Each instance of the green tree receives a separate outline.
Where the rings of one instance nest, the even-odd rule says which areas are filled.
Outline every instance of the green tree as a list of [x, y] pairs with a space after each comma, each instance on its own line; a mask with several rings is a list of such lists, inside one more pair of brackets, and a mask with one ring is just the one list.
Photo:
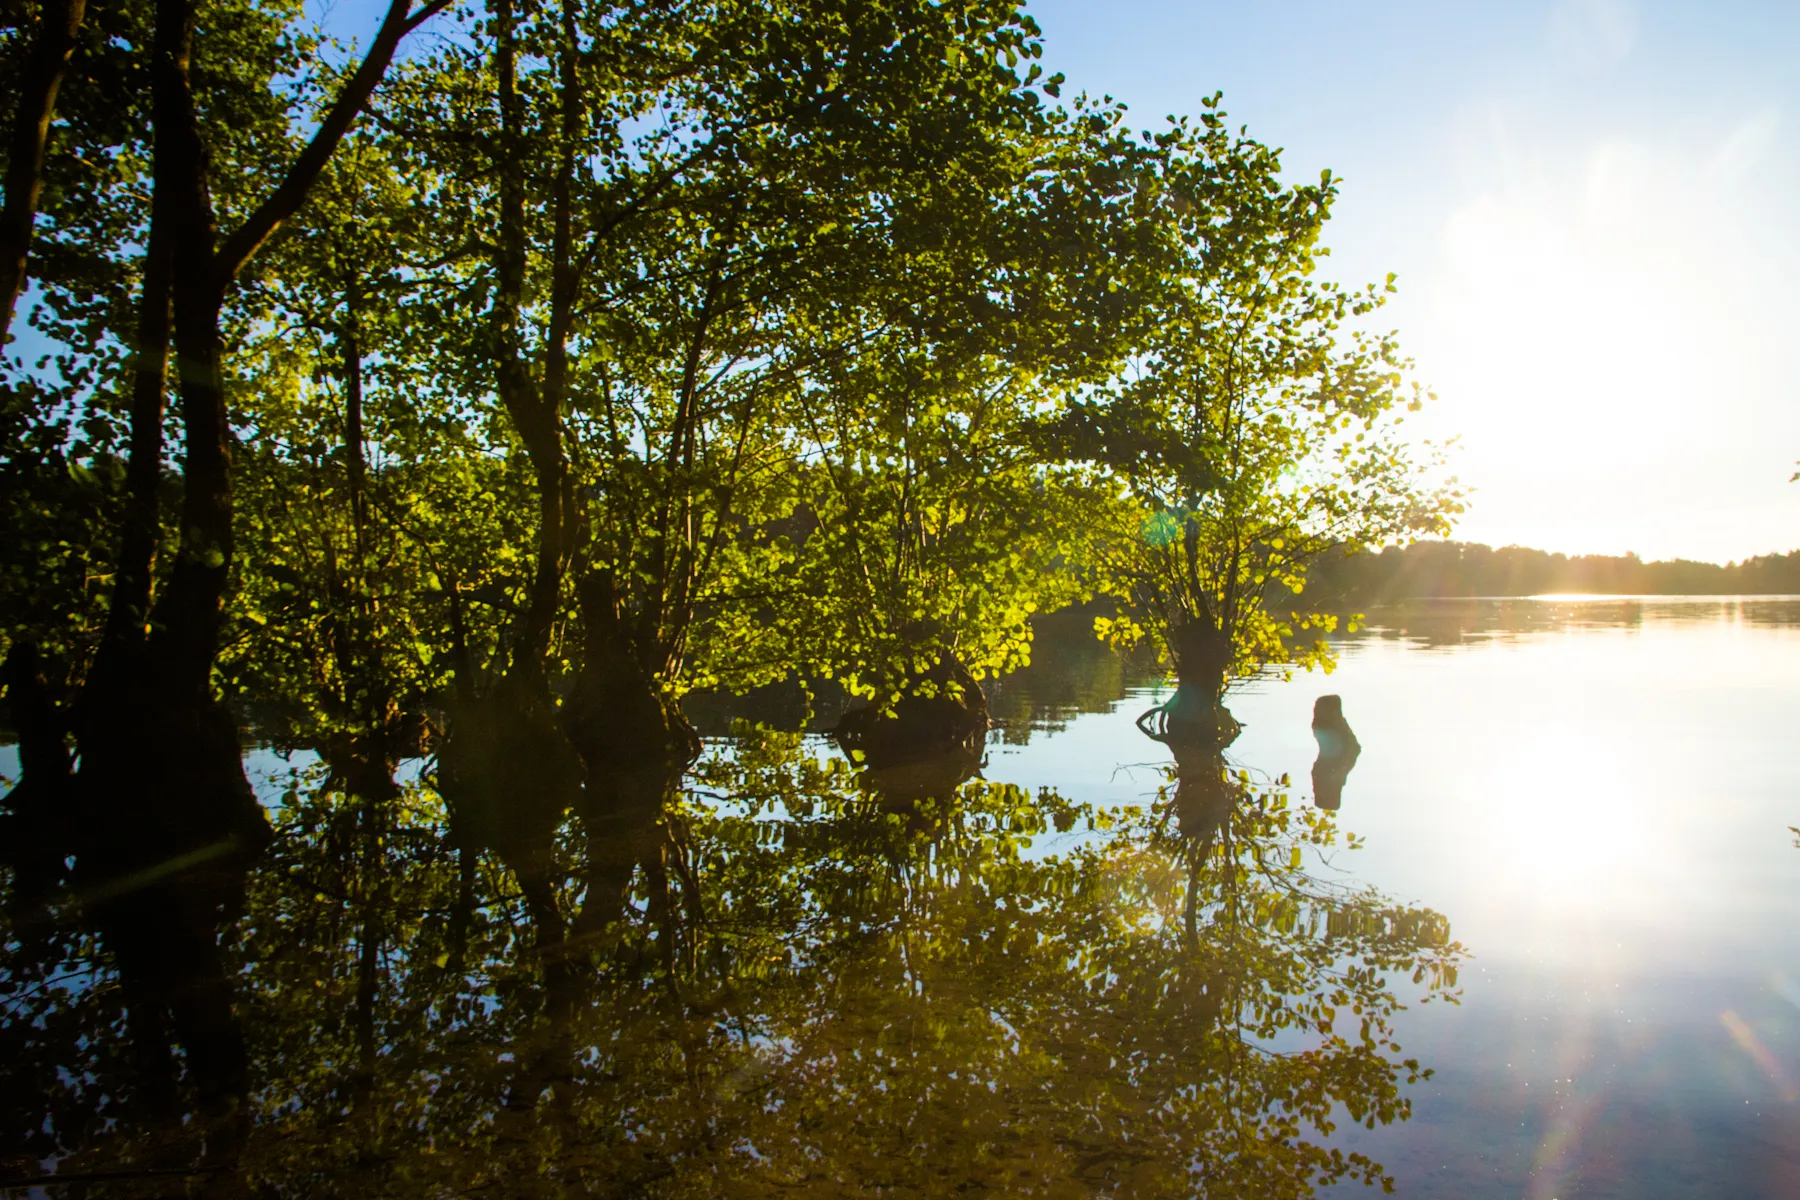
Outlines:
[[[437, 406], [467, 413], [537, 496], [531, 562], [493, 581], [508, 611], [500, 652], [465, 681], [464, 715], [446, 744], [444, 787], [480, 842], [513, 837], [513, 859], [542, 858], [564, 811], [608, 803], [597, 791], [641, 767], [654, 781], [693, 746], [675, 701], [695, 684], [743, 687], [782, 677], [825, 648], [795, 643], [796, 618], [771, 611], [795, 597], [791, 546], [774, 528], [801, 500], [796, 431], [840, 347], [831, 341], [838, 313], [911, 304], [915, 286], [885, 247], [892, 239], [952, 238], [949, 219], [988, 204], [1017, 173], [1016, 139], [1039, 119], [1017, 64], [1035, 53], [1036, 28], [1009, 3], [786, 9], [743, 4], [702, 11], [495, 7], [492, 19], [416, 74], [395, 117], [416, 162], [437, 164], [432, 241], [458, 250], [443, 269], [459, 287], [411, 310], [440, 330]], [[920, 201], [961, 188], [965, 194], [955, 214]], [[525, 759], [538, 765], [528, 788], [509, 764]]]
[[1330, 615], [1309, 607], [1303, 596], [1309, 566], [1325, 554], [1445, 531], [1460, 506], [1457, 492], [1431, 481], [1432, 451], [1421, 461], [1398, 427], [1429, 397], [1405, 378], [1408, 367], [1392, 334], [1369, 334], [1358, 326], [1384, 299], [1374, 287], [1355, 292], [1313, 279], [1321, 230], [1337, 188], [1328, 172], [1316, 186], [1285, 186], [1276, 152], [1227, 128], [1213, 96], [1196, 131], [1180, 123], [1167, 136], [1177, 151], [1161, 184], [1165, 210], [1184, 252], [1157, 301], [1159, 318], [1126, 378], [1071, 405], [1050, 429], [1075, 451], [1106, 463], [1125, 484], [1131, 503], [1115, 507], [1103, 549], [1105, 589], [1127, 601], [1126, 615], [1101, 631], [1126, 643], [1149, 631], [1164, 644], [1190, 703], [1170, 715], [1212, 707], [1230, 675], [1271, 663], [1324, 661], [1324, 643], [1295, 640], [1308, 627], [1330, 626]]
[[[7, 797], [15, 826], [45, 833], [27, 853], [64, 871], [116, 966], [153, 1108], [166, 1114], [176, 1102], [171, 1035], [180, 1043], [200, 1110], [218, 1126], [211, 1147], [227, 1161], [243, 1135], [248, 1063], [216, 937], [240, 902], [248, 860], [268, 837], [266, 820], [245, 779], [235, 719], [216, 699], [213, 674], [234, 546], [231, 415], [225, 390], [226, 342], [242, 312], [226, 312], [240, 274], [268, 239], [295, 212], [377, 84], [403, 35], [443, 5], [412, 12], [403, 0], [390, 8], [367, 56], [328, 98], [284, 84], [303, 47], [287, 35], [287, 10], [163, 0], [126, 27], [132, 70], [122, 80], [149, 93], [109, 119], [75, 122], [77, 156], [122, 147], [129, 162], [121, 169], [71, 172], [110, 199], [144, 181], [129, 157], [152, 145], [149, 208], [129, 201], [99, 216], [80, 216], [47, 253], [45, 320], [52, 327], [109, 320], [89, 352], [75, 342], [56, 372], [63, 389], [128, 387], [124, 405], [96, 401], [81, 431], [92, 443], [117, 436], [125, 451], [117, 488], [121, 509], [105, 622], [87, 664], [65, 664], [82, 681], [78, 702], [60, 708], [51, 688], [35, 686], [32, 642], [14, 640], [8, 694], [19, 723], [34, 734], [28, 780]], [[171, 563], [157, 566], [165, 538], [165, 411], [173, 349], [182, 438], [179, 508]], [[24, 422], [44, 430], [63, 420], [55, 388], [28, 387], [36, 409]], [[59, 270], [56, 253], [82, 232], [97, 235], [73, 270]], [[79, 295], [81, 278], [96, 273], [114, 285], [98, 302]], [[321, 109], [309, 138], [296, 138], [293, 124], [317, 98]], [[121, 292], [137, 290], [135, 322], [125, 323]], [[100, 78], [109, 85], [117, 59], [103, 53]], [[74, 774], [66, 736], [72, 725], [80, 763]], [[124, 415], [123, 437], [108, 416]]]
[[901, 300], [844, 311], [826, 327], [828, 340], [846, 350], [825, 362], [799, 421], [806, 487], [801, 561], [809, 671], [837, 677], [873, 704], [844, 729], [867, 752], [944, 749], [943, 741], [978, 740], [986, 719], [980, 682], [1029, 661], [1030, 614], [1062, 607], [1081, 595], [1076, 550], [1099, 494], [1083, 469], [1044, 462], [1028, 434], [1033, 421], [1054, 399], [1109, 375], [1142, 325], [1144, 196], [1128, 182], [1153, 153], [1122, 134], [1117, 111], [1079, 102], [1073, 111], [1026, 109], [1005, 173], [978, 187], [957, 176], [909, 195], [886, 247]]

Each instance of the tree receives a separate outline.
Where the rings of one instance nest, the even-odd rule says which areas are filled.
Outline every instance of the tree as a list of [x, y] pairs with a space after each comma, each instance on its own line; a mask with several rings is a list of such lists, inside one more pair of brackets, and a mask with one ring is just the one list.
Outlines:
[[1197, 132], [1180, 123], [1166, 136], [1180, 149], [1161, 187], [1183, 253], [1158, 300], [1158, 321], [1127, 378], [1070, 405], [1051, 430], [1117, 472], [1130, 499], [1117, 509], [1104, 547], [1103, 588], [1127, 601], [1127, 613], [1102, 631], [1123, 642], [1151, 632], [1163, 642], [1182, 685], [1169, 717], [1178, 724], [1212, 707], [1230, 676], [1270, 663], [1325, 661], [1324, 643], [1296, 644], [1301, 630], [1330, 625], [1331, 617], [1302, 600], [1309, 566], [1325, 554], [1445, 531], [1460, 506], [1456, 490], [1431, 482], [1433, 457], [1418, 462], [1398, 426], [1429, 397], [1407, 375], [1395, 338], [1355, 327], [1383, 302], [1375, 287], [1353, 292], [1312, 278], [1336, 182], [1326, 172], [1317, 186], [1283, 186], [1275, 152], [1226, 128], [1214, 96]]
[[[654, 781], [694, 748], [676, 702], [693, 685], [751, 686], [793, 672], [810, 650], [786, 635], [805, 622], [769, 615], [792, 590], [791, 549], [773, 529], [800, 503], [797, 433], [843, 346], [832, 342], [836, 314], [909, 305], [917, 282], [895, 266], [892, 240], [952, 237], [948, 222], [1001, 194], [1039, 110], [1014, 68], [1032, 53], [1037, 29], [1008, 2], [953, 7], [783, 9], [730, 5], [716, 11], [495, 7], [494, 20], [423, 73], [397, 116], [419, 161], [441, 164], [435, 243], [465, 249], [444, 265], [458, 288], [429, 320], [442, 331], [441, 406], [466, 406], [538, 498], [531, 568], [493, 579], [508, 608], [502, 652], [468, 679], [464, 729], [495, 731], [447, 741], [445, 787], [471, 821], [527, 839], [540, 858], [566, 809], [604, 810], [603, 790], [641, 769]], [[506, 764], [524, 759], [544, 765], [533, 787], [521, 789]], [[955, 214], [920, 201], [959, 189], [965, 193]], [[505, 749], [511, 738], [538, 748], [528, 756]]]
[[[225, 305], [248, 262], [300, 204], [381, 78], [401, 38], [443, 3], [413, 12], [404, 0], [391, 6], [368, 54], [325, 106], [311, 137], [290, 154], [292, 102], [277, 82], [293, 48], [269, 12], [223, 5], [207, 9], [207, 36], [195, 47], [201, 12], [185, 0], [160, 0], [132, 48], [149, 91], [148, 125], [127, 138], [154, 143], [152, 195], [142, 237], [135, 329], [112, 328], [97, 356], [105, 363], [112, 347], [131, 346], [128, 450], [122, 470], [123, 514], [106, 620], [72, 715], [44, 687], [8, 687], [15, 713], [54, 750], [35, 754], [29, 792], [8, 797], [15, 820], [49, 829], [44, 806], [64, 808], [59, 844], [40, 848], [46, 861], [72, 860], [68, 882], [87, 898], [81, 909], [119, 966], [136, 1043], [150, 1048], [145, 1067], [172, 1096], [175, 1067], [166, 1034], [180, 1041], [206, 1117], [228, 1123], [215, 1145], [227, 1159], [242, 1133], [241, 1104], [249, 1085], [240, 1028], [231, 1015], [231, 985], [218, 958], [217, 932], [240, 904], [247, 862], [268, 838], [266, 820], [245, 779], [235, 719], [216, 700], [213, 677], [224, 596], [233, 563], [231, 428], [225, 388]], [[172, 565], [159, 574], [155, 560], [163, 537], [164, 417], [172, 348], [183, 433], [180, 508]], [[223, 174], [219, 200], [245, 203], [221, 238], [213, 181]], [[62, 734], [73, 716], [80, 769], [74, 775]], [[104, 261], [136, 250], [100, 241], [89, 254]]]
[[[679, 707], [685, 693], [829, 674], [869, 701], [870, 723], [929, 711], [979, 754], [983, 682], [1028, 660], [1031, 613], [1109, 587], [1170, 644], [1185, 681], [1286, 654], [1272, 602], [1314, 553], [1435, 512], [1403, 458], [1354, 447], [1397, 403], [1397, 352], [1344, 331], [1372, 303], [1304, 280], [1331, 188], [1282, 190], [1271, 154], [1216, 130], [1130, 137], [1110, 105], [1044, 106], [1036, 26], [1010, 1], [677, 5], [495, 0], [389, 76], [399, 39], [443, 5], [392, 5], [366, 58], [322, 71], [286, 0], [158, 0], [88, 13], [43, 168], [29, 319], [54, 351], [12, 375], [0, 498], [17, 531], [0, 554], [7, 688], [27, 778], [5, 798], [9, 1052], [49, 1116], [13, 1100], [10, 1150], [88, 1171], [197, 1170], [232, 1188], [407, 1192], [504, 1179], [643, 1189], [663, 1164], [716, 1163], [718, 1188], [757, 1191], [819, 1167], [823, 1188], [931, 1182], [890, 1161], [925, 1139], [967, 1181], [1033, 1167], [1102, 1188], [1302, 1191], [1313, 1178], [1374, 1171], [1301, 1142], [1340, 1103], [1377, 1120], [1403, 1112], [1380, 1030], [1397, 1002], [1381, 978], [1335, 974], [1340, 951], [1396, 969], [1453, 967], [1441, 921], [1309, 882], [1292, 854], [1330, 833], [1230, 787], [1215, 753], [1179, 754], [1178, 844], [1160, 826], [962, 781], [971, 767], [853, 777], [779, 737], [748, 740], [698, 774], [717, 803], [696, 804], [681, 784], [699, 744]], [[252, 797], [243, 767], [241, 722], [324, 759], [271, 813]], [[1051, 862], [1024, 855], [1022, 837], [1092, 819], [1101, 843]], [[1317, 1038], [1316, 1054], [1265, 1062], [1248, 1032], [1275, 1026]], [[1368, 1038], [1335, 1041], [1325, 1007], [1340, 992], [1372, 1013]], [[1268, 1136], [1296, 1143], [1259, 1166], [1243, 1147]], [[1023, 1113], [1033, 1133], [1024, 1161], [1004, 1135]], [[1140, 1096], [1181, 1092], [1178, 1121]], [[948, 1101], [969, 1136], [930, 1125]], [[1086, 1144], [1093, 1120], [1130, 1153]], [[987, 980], [998, 1008], [958, 984]]]
[[1081, 595], [1076, 550], [1097, 496], [1085, 470], [1043, 461], [1029, 434], [1034, 419], [1057, 398], [1108, 376], [1142, 322], [1144, 198], [1129, 182], [1151, 153], [1121, 132], [1118, 111], [1081, 102], [1072, 113], [1027, 109], [1004, 168], [978, 186], [961, 177], [917, 188], [898, 208], [894, 235], [866, 253], [887, 253], [895, 299], [837, 313], [821, 332], [843, 351], [827, 358], [799, 417], [805, 523], [797, 571], [802, 582], [805, 662], [811, 673], [834, 675], [871, 703], [839, 728], [859, 752], [887, 758], [979, 743], [987, 723], [980, 684], [1029, 660], [1030, 614], [1059, 608]]

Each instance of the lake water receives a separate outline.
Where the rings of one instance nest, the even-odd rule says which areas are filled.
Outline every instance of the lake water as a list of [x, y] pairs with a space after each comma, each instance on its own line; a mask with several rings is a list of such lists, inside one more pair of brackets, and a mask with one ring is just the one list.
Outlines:
[[[1638, 599], [1446, 602], [1372, 614], [1369, 631], [1340, 641], [1336, 673], [1251, 682], [1229, 704], [1246, 727], [1227, 755], [1245, 767], [1303, 782], [1316, 751], [1308, 726], [1314, 697], [1335, 691], [1364, 748], [1345, 788], [1340, 824], [1366, 838], [1362, 850], [1335, 858], [1350, 875], [1445, 914], [1470, 955], [1460, 1007], [1428, 1006], [1402, 1016], [1399, 1039], [1437, 1073], [1415, 1089], [1413, 1119], [1341, 1140], [1382, 1160], [1406, 1196], [1800, 1196], [1800, 853], [1789, 825], [1800, 825], [1800, 600]], [[1155, 771], [1124, 764], [1156, 760], [1130, 719], [1162, 694], [1140, 685], [1111, 713], [1058, 714], [1067, 729], [993, 750], [987, 776], [1127, 803], [1154, 791]]]
[[[573, 950], [545, 951], [504, 871], [459, 877], [428, 791], [412, 784], [378, 851], [364, 851], [309, 754], [250, 759], [282, 835], [253, 884], [232, 971], [257, 1086], [256, 1129], [234, 1164], [291, 1195], [925, 1193], [1304, 1195], [1336, 1151], [1375, 1159], [1405, 1196], [1800, 1196], [1800, 848], [1800, 599], [1644, 599], [1429, 603], [1370, 615], [1369, 629], [1339, 639], [1336, 672], [1245, 681], [1227, 701], [1244, 728], [1224, 752], [1232, 814], [1190, 826], [1188, 810], [1219, 798], [1216, 764], [1186, 765], [1176, 788], [1167, 751], [1133, 723], [1164, 696], [1156, 681], [1069, 630], [1042, 640], [1035, 665], [992, 689], [997, 720], [980, 777], [951, 805], [928, 782], [867, 797], [824, 740], [720, 743], [679, 814], [621, 815], [598, 851], [571, 833], [557, 849]], [[130, 1115], [128, 1029], [79, 948], [7, 1001], [8, 1121], [33, 1113], [33, 1086], [57, 1130]], [[1363, 748], [1334, 817], [1311, 808], [1312, 703], [1335, 692]], [[37, 1161], [112, 1179], [99, 1194], [162, 1194], [129, 1174], [184, 1161], [165, 1144], [102, 1137]], [[1355, 1017], [1390, 1005], [1391, 1046], [1358, 1040]], [[1158, 803], [1185, 794], [1182, 841]], [[1434, 1073], [1409, 1083], [1408, 1057]]]

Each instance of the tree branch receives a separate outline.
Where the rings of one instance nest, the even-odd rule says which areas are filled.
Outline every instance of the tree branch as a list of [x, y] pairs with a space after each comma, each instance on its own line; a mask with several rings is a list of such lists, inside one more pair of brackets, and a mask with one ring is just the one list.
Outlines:
[[228, 286], [267, 239], [299, 209], [320, 173], [385, 74], [402, 37], [449, 6], [450, 0], [432, 0], [416, 13], [410, 13], [412, 0], [390, 0], [388, 11], [365, 58], [343, 89], [282, 182], [223, 244], [215, 259], [215, 282], [221, 291]]
[[28, 252], [41, 185], [48, 131], [57, 92], [70, 62], [85, 11], [85, 0], [54, 0], [45, 6], [21, 82], [9, 140], [4, 209], [0, 213], [0, 340], [3, 346], [27, 275]]

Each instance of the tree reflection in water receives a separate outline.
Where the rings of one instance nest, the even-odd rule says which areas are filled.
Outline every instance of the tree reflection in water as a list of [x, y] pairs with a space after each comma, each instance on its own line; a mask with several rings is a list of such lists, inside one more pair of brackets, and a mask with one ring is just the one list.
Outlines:
[[1320, 881], [1304, 865], [1337, 839], [1333, 818], [1225, 766], [1222, 745], [1179, 752], [1171, 787], [1149, 812], [1109, 811], [949, 773], [865, 782], [797, 737], [750, 730], [688, 775], [647, 776], [561, 826], [549, 851], [555, 913], [526, 898], [498, 856], [454, 849], [440, 798], [422, 782], [393, 790], [379, 807], [342, 791], [345, 771], [303, 773], [278, 810], [272, 859], [253, 876], [231, 957], [240, 1019], [252, 1059], [254, 1128], [230, 1161], [209, 1154], [204, 1123], [162, 1124], [141, 1116], [124, 994], [69, 910], [48, 934], [13, 921], [6, 942], [7, 1147], [15, 1179], [43, 1168], [94, 1179], [86, 1195], [260, 1194], [326, 1196], [649, 1194], [670, 1196], [985, 1191], [1038, 1195], [1301, 1196], [1334, 1179], [1382, 1180], [1379, 1165], [1329, 1146], [1333, 1123], [1404, 1120], [1402, 1085], [1426, 1074], [1392, 1039], [1402, 988], [1453, 1000], [1460, 953], [1442, 916]]

